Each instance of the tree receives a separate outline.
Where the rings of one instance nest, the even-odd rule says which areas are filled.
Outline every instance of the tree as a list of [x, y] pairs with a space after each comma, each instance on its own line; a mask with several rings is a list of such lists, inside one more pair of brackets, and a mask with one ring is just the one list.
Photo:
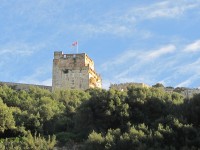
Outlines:
[[164, 85], [161, 83], [157, 83], [154, 85], [152, 85], [152, 87], [159, 88], [164, 88]]
[[83, 102], [78, 109], [76, 116], [76, 127], [78, 131], [83, 132], [84, 135], [87, 136], [87, 134], [93, 130], [100, 131], [106, 131], [110, 128], [114, 129], [119, 128], [125, 128], [128, 120], [129, 115], [128, 112], [129, 107], [127, 103], [126, 105], [125, 99], [126, 101], [126, 93], [111, 89], [109, 91], [98, 89], [89, 90], [91, 97], [88, 101]]
[[12, 110], [8, 107], [7, 106], [7, 105], [3, 103], [2, 99], [0, 97], [0, 134], [3, 133], [4, 133], [4, 131], [9, 129], [12, 130], [10, 129], [15, 129], [15, 121], [12, 114]]
[[176, 87], [174, 90], [174, 92], [180, 93], [187, 90], [189, 89], [185, 87]]

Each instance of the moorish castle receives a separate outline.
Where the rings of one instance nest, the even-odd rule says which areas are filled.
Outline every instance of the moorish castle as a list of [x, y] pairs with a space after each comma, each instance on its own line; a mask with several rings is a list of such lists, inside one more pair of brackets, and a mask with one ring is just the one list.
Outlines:
[[[100, 75], [96, 73], [94, 65], [94, 62], [87, 54], [83, 53], [69, 54], [65, 54], [61, 51], [55, 51], [54, 54], [53, 64], [52, 79], [52, 86], [37, 85], [29, 84], [14, 83], [6, 82], [0, 82], [0, 86], [4, 84], [17, 90], [27, 90], [32, 86], [38, 87], [52, 91], [70, 89], [76, 89], [85, 90], [91, 88], [102, 88], [102, 80]], [[131, 83], [111, 84], [109, 88], [113, 89], [121, 91], [126, 91], [130, 86], [141, 87], [149, 88], [150, 86], [146, 84], [142, 83], [137, 83], [129, 82]], [[189, 98], [193, 96], [193, 94], [197, 94], [200, 93], [200, 89], [181, 88], [180, 94], [184, 96]], [[167, 92], [176, 92], [176, 89], [164, 87], [162, 88]]]
[[94, 60], [90, 59], [88, 55], [84, 53], [78, 54], [65, 54], [61, 51], [57, 52], [54, 52], [53, 69], [52, 85], [52, 89], [53, 91], [61, 89], [80, 89], [85, 90], [91, 88], [101, 88], [102, 86], [102, 80], [100, 76], [95, 71], [94, 64]]
[[61, 51], [58, 51], [54, 52], [53, 66], [52, 77], [52, 86], [35, 85], [31, 84], [12, 83], [8, 82], [0, 82], [0, 86], [5, 84], [17, 90], [26, 90], [30, 88], [30, 86], [33, 86], [43, 88], [52, 91], [64, 89], [76, 89], [85, 90], [91, 88], [102, 88], [102, 80], [99, 74], [96, 73], [94, 65], [94, 61], [86, 54], [85, 53], [69, 54], [65, 54]]

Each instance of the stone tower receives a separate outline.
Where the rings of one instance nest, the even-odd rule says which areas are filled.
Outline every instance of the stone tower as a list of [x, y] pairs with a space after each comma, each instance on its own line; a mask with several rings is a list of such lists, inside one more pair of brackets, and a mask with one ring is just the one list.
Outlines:
[[52, 88], [53, 92], [57, 89], [80, 89], [84, 90], [97, 87], [97, 88], [101, 88], [102, 83], [101, 82], [101, 77], [95, 72], [94, 68], [94, 64], [93, 60], [88, 57], [85, 53], [75, 54], [65, 54], [64, 55], [62, 51], [56, 51], [58, 52], [54, 52], [53, 69]]

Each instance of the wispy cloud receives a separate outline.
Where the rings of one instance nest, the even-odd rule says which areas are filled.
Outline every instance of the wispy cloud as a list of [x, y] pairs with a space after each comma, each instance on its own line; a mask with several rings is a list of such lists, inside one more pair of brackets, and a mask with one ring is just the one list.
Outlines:
[[[105, 70], [114, 66], [120, 65], [128, 62], [128, 61], [132, 59], [137, 61], [137, 66], [139, 66], [139, 64], [143, 64], [147, 62], [148, 61], [153, 61], [153, 60], [158, 58], [164, 55], [172, 53], [176, 50], [176, 48], [175, 46], [171, 44], [172, 45], [166, 45], [158, 49], [145, 52], [145, 50], [135, 51], [137, 50], [130, 50], [126, 51], [110, 61], [108, 61], [103, 64], [102, 65], [102, 69]], [[134, 65], [130, 68], [132, 68], [136, 65]]]
[[16, 55], [30, 55], [33, 51], [32, 52], [31, 47], [27, 48], [29, 47], [25, 44], [14, 44], [16, 45], [11, 44], [7, 46], [5, 46], [0, 48], [0, 55], [9, 54], [14, 55], [18, 54]]
[[[193, 0], [189, 1], [185, 0], [178, 0], [176, 1], [166, 0], [162, 2], [155, 2], [149, 5], [143, 6], [137, 5], [139, 6], [131, 6], [131, 5], [125, 10], [115, 9], [107, 10], [102, 14], [92, 14], [91, 13], [89, 17], [85, 17], [89, 20], [93, 20], [97, 21], [95, 23], [93, 22], [89, 23], [88, 21], [83, 21], [85, 19], [81, 18], [78, 18], [81, 16], [76, 16], [76, 18], [80, 20], [78, 25], [76, 24], [72, 25], [70, 30], [74, 30], [79, 32], [90, 37], [92, 37], [98, 35], [111, 35], [121, 37], [126, 37], [135, 36], [138, 38], [147, 38], [152, 37], [153, 34], [149, 31], [147, 31], [143, 32], [141, 28], [137, 26], [140, 23], [144, 21], [159, 19], [175, 19], [184, 17], [187, 13], [189, 11], [193, 11], [193, 9], [198, 9], [200, 6], [200, 0]], [[98, 18], [99, 19], [94, 19], [94, 18]], [[68, 25], [67, 26], [69, 29]]]
[[[165, 83], [167, 85], [172, 85], [176, 87], [187, 87], [192, 85], [197, 87], [199, 86], [200, 72], [199, 74], [200, 66], [200, 59], [198, 58], [193, 60], [187, 61], [188, 54], [183, 52], [184, 51], [179, 51], [174, 57], [173, 55], [174, 62], [172, 66], [171, 67], [173, 68], [167, 68], [169, 69], [171, 73], [166, 77], [160, 80], [159, 82]], [[163, 73], [166, 73], [164, 70]], [[166, 63], [168, 63], [167, 61]]]
[[185, 80], [184, 80], [176, 85], [176, 87], [189, 87], [192, 83], [197, 82], [198, 82], [200, 78], [200, 74], [198, 73], [196, 74], [195, 74], [189, 77]]
[[138, 18], [141, 20], [147, 19], [162, 18], [176, 18], [182, 15], [186, 12], [195, 8], [198, 8], [200, 5], [199, 0], [193, 0], [189, 1], [185, 0], [179, 0], [175, 1], [165, 0], [166, 1], [150, 4], [152, 5], [138, 7], [136, 8], [134, 7], [129, 10], [126, 15], [126, 16], [130, 16], [125, 18], [129, 19], [130, 18], [132, 20], [131, 18]]
[[103, 70], [106, 70], [113, 66], [118, 65], [125, 63], [131, 59], [134, 58], [135, 60], [138, 56], [139, 54], [140, 56], [140, 52], [132, 50], [127, 50], [129, 51], [126, 51], [122, 54], [121, 54], [115, 58], [111, 58], [111, 60], [104, 62], [101, 66]]
[[16, 82], [21, 83], [36, 84], [40, 85], [44, 85], [51, 86], [52, 84], [52, 78], [41, 78], [44, 76], [46, 77], [47, 74], [51, 73], [52, 69], [51, 71], [51, 66], [47, 65], [43, 65], [39, 67], [40, 68], [34, 69], [36, 70], [32, 73], [28, 75], [23, 77], [18, 81]]
[[200, 51], [200, 40], [198, 40], [194, 42], [190, 44], [189, 44], [185, 47], [184, 51], [189, 52], [195, 52]]
[[[110, 9], [103, 9], [106, 11], [103, 13], [95, 13], [95, 9], [88, 11], [86, 11], [90, 14], [84, 14], [86, 12], [82, 11], [78, 5], [76, 10], [72, 10], [71, 6], [84, 3], [86, 3], [79, 0], [69, 2], [69, 1], [38, 0], [38, 1], [19, 3], [17, 2], [13, 4], [9, 2], [4, 2], [6, 7], [4, 9], [10, 8], [11, 6], [14, 7], [12, 14], [9, 14], [10, 20], [16, 17], [16, 15], [21, 17], [25, 22], [31, 24], [35, 27], [41, 24], [52, 24], [61, 30], [72, 32], [76, 31], [85, 35], [91, 35], [90, 36], [109, 34], [116, 36], [122, 37], [138, 35], [148, 37], [151, 35], [148, 31], [141, 35], [140, 29], [136, 26], [140, 21], [158, 18], [176, 18], [184, 15], [187, 11], [199, 8], [200, 4], [200, 0], [179, 0], [175, 1], [167, 0], [160, 2], [153, 2], [149, 5], [143, 6], [138, 5], [134, 6], [131, 5], [126, 8], [128, 9], [115, 9], [114, 7], [110, 7]], [[80, 14], [76, 11], [80, 11], [84, 13]], [[83, 14], [85, 15], [85, 17], [82, 17]], [[95, 2], [92, 3], [95, 4]]]
[[176, 49], [177, 48], [173, 45], [167, 45], [163, 47], [162, 47], [159, 49], [154, 51], [148, 52], [143, 56], [142, 57], [143, 59], [147, 61], [148, 60], [156, 59], [157, 58], [161, 56], [166, 54], [173, 53]]
[[[186, 45], [184, 41], [174, 42], [173, 37], [179, 37], [185, 41], [189, 41], [191, 37], [193, 38], [199, 36], [197, 25], [199, 24], [199, 17], [197, 12], [200, 12], [200, 0], [181, 0], [171, 1], [173, 0], [135, 2], [131, 1], [126, 3], [120, 2], [115, 3], [108, 1], [107, 2], [87, 0], [83, 1], [79, 0], [69, 1], [55, 0], [40, 0], [32, 1], [20, 0], [12, 3], [5, 0], [0, 5], [1, 10], [0, 19], [3, 20], [2, 24], [0, 42], [1, 43], [0, 50], [0, 65], [2, 72], [7, 72], [8, 61], [10, 65], [11, 74], [22, 70], [28, 61], [26, 56], [34, 55], [38, 50], [57, 49], [66, 49], [65, 42], [77, 38], [86, 45], [94, 40], [96, 44], [98, 40], [106, 43], [110, 42], [113, 47], [113, 50], [110, 49], [102, 50], [102, 59], [107, 54], [114, 57], [107, 60], [101, 60], [98, 62], [103, 62], [101, 71], [105, 76], [104, 80], [108, 86], [108, 82], [113, 82], [144, 81], [150, 84], [158, 81], [162, 81], [168, 85], [176, 81], [175, 85], [189, 85], [193, 82], [198, 80], [198, 77], [192, 75], [199, 73], [194, 70], [200, 70], [198, 59], [200, 48], [200, 40], [198, 39]], [[40, 69], [30, 69], [23, 78], [16, 77], [18, 81], [37, 84], [42, 83], [50, 83], [50, 76], [47, 76], [48, 73], [43, 73], [45, 67]], [[16, 68], [13, 64], [16, 62], [16, 58], [20, 62]], [[37, 68], [36, 62], [29, 64]], [[50, 56], [50, 54], [43, 51], [43, 54]], [[103, 40], [111, 39], [112, 42]], [[38, 57], [39, 63], [43, 62]], [[169, 29], [167, 23], [171, 24]], [[101, 45], [95, 45], [99, 48]], [[114, 49], [116, 53], [112, 53]], [[48, 71], [50, 75], [52, 71]], [[180, 78], [184, 75], [184, 79]], [[44, 76], [48, 77], [42, 78]]]
[[25, 55], [30, 55], [39, 48], [38, 46], [34, 46], [26, 43], [21, 42], [19, 43], [7, 43], [7, 44], [0, 47], [0, 55], [6, 55], [4, 54], [8, 55], [6, 54], [13, 55], [19, 55], [17, 56], [22, 55], [22, 56]]
[[[126, 79], [125, 79], [128, 74], [135, 72], [140, 72], [138, 77], [134, 77], [136, 78], [136, 80], [140, 81], [145, 78], [147, 79], [144, 81], [150, 80], [146, 78], [148, 77], [146, 76], [150, 76], [154, 74], [155, 74], [155, 71], [158, 75], [164, 68], [167, 68], [169, 64], [168, 63], [164, 64], [163, 63], [162, 59], [164, 59], [163, 57], [168, 54], [173, 54], [173, 52], [175, 52], [176, 47], [173, 45], [167, 45], [155, 50], [154, 50], [147, 52], [146, 53], [144, 49], [142, 54], [142, 52], [138, 53], [137, 57], [136, 58], [135, 57], [136, 61], [131, 62], [128, 68], [124, 70], [120, 73], [115, 76], [115, 77], [119, 79], [122, 78], [123, 80], [121, 81], [128, 80]], [[147, 66], [150, 70], [149, 69], [148, 74], [145, 73], [146, 71], [142, 68], [146, 68]], [[155, 64], [156, 61], [154, 60], [159, 60], [157, 61], [160, 62]], [[144, 73], [143, 73], [139, 71], [143, 71]], [[162, 65], [162, 66], [159, 65], [163, 64]], [[152, 63], [154, 64], [151, 64]], [[150, 66], [151, 65], [153, 66]], [[145, 76], [147, 77], [144, 77]]]
[[[1, 55], [0, 63], [0, 67], [2, 70], [6, 70], [5, 69], [8, 65], [12, 63], [16, 64], [17, 63], [16, 60], [24, 59], [29, 56], [33, 55], [40, 50], [41, 50], [42, 46], [43, 48], [44, 46], [43, 44], [39, 44], [35, 45], [29, 43], [19, 42], [12, 43], [11, 41], [0, 47], [0, 57]], [[10, 71], [14, 69], [12, 68], [10, 68]]]
[[[190, 4], [186, 3], [183, 3], [179, 1], [178, 3], [174, 2], [175, 3], [172, 3], [168, 1], [169, 2], [163, 3], [161, 3], [153, 6], [151, 9], [151, 10], [155, 9], [154, 10], [153, 12], [146, 16], [150, 18], [163, 17], [176, 17], [181, 15], [186, 11], [194, 8], [199, 6], [199, 4], [195, 3]], [[158, 7], [158, 10], [157, 10], [154, 8]]]
[[103, 22], [103, 20], [101, 23], [97, 24], [83, 24], [85, 23], [78, 25], [73, 25], [71, 29], [82, 33], [85, 34], [90, 37], [97, 35], [101, 35], [110, 34], [116, 36], [122, 37], [126, 36], [130, 36], [134, 30], [134, 28], [130, 28], [130, 27], [124, 24], [119, 24]]
[[[112, 77], [108, 80], [107, 78], [107, 84], [110, 80], [111, 83], [128, 82], [144, 82], [148, 84], [155, 84], [155, 82], [161, 82], [169, 86], [189, 86], [192, 84], [198, 86], [199, 79], [200, 73], [199, 74], [200, 66], [200, 60], [197, 56], [192, 59], [188, 59], [188, 53], [181, 48], [186, 46], [188, 49], [192, 47], [196, 47], [198, 39], [190, 44], [183, 46], [179, 44], [173, 44], [165, 45], [155, 50], [149, 50], [151, 51], [146, 50], [134, 51], [126, 51], [119, 57], [114, 58], [110, 61], [105, 62], [101, 67], [108, 67], [104, 71], [105, 73], [109, 71]], [[122, 59], [124, 61], [118, 61]]]
[[196, 76], [193, 76], [188, 79], [176, 85], [176, 87], [186, 87], [190, 85], [194, 78], [196, 78]]

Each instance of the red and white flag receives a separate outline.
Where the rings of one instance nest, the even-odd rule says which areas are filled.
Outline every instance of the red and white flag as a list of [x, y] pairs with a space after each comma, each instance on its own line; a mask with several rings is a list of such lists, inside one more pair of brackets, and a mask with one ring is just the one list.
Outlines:
[[77, 46], [78, 44], [78, 42], [76, 41], [72, 43], [72, 46]]
[[72, 47], [75, 47], [78, 54], [78, 41], [74, 41], [72, 44]]

